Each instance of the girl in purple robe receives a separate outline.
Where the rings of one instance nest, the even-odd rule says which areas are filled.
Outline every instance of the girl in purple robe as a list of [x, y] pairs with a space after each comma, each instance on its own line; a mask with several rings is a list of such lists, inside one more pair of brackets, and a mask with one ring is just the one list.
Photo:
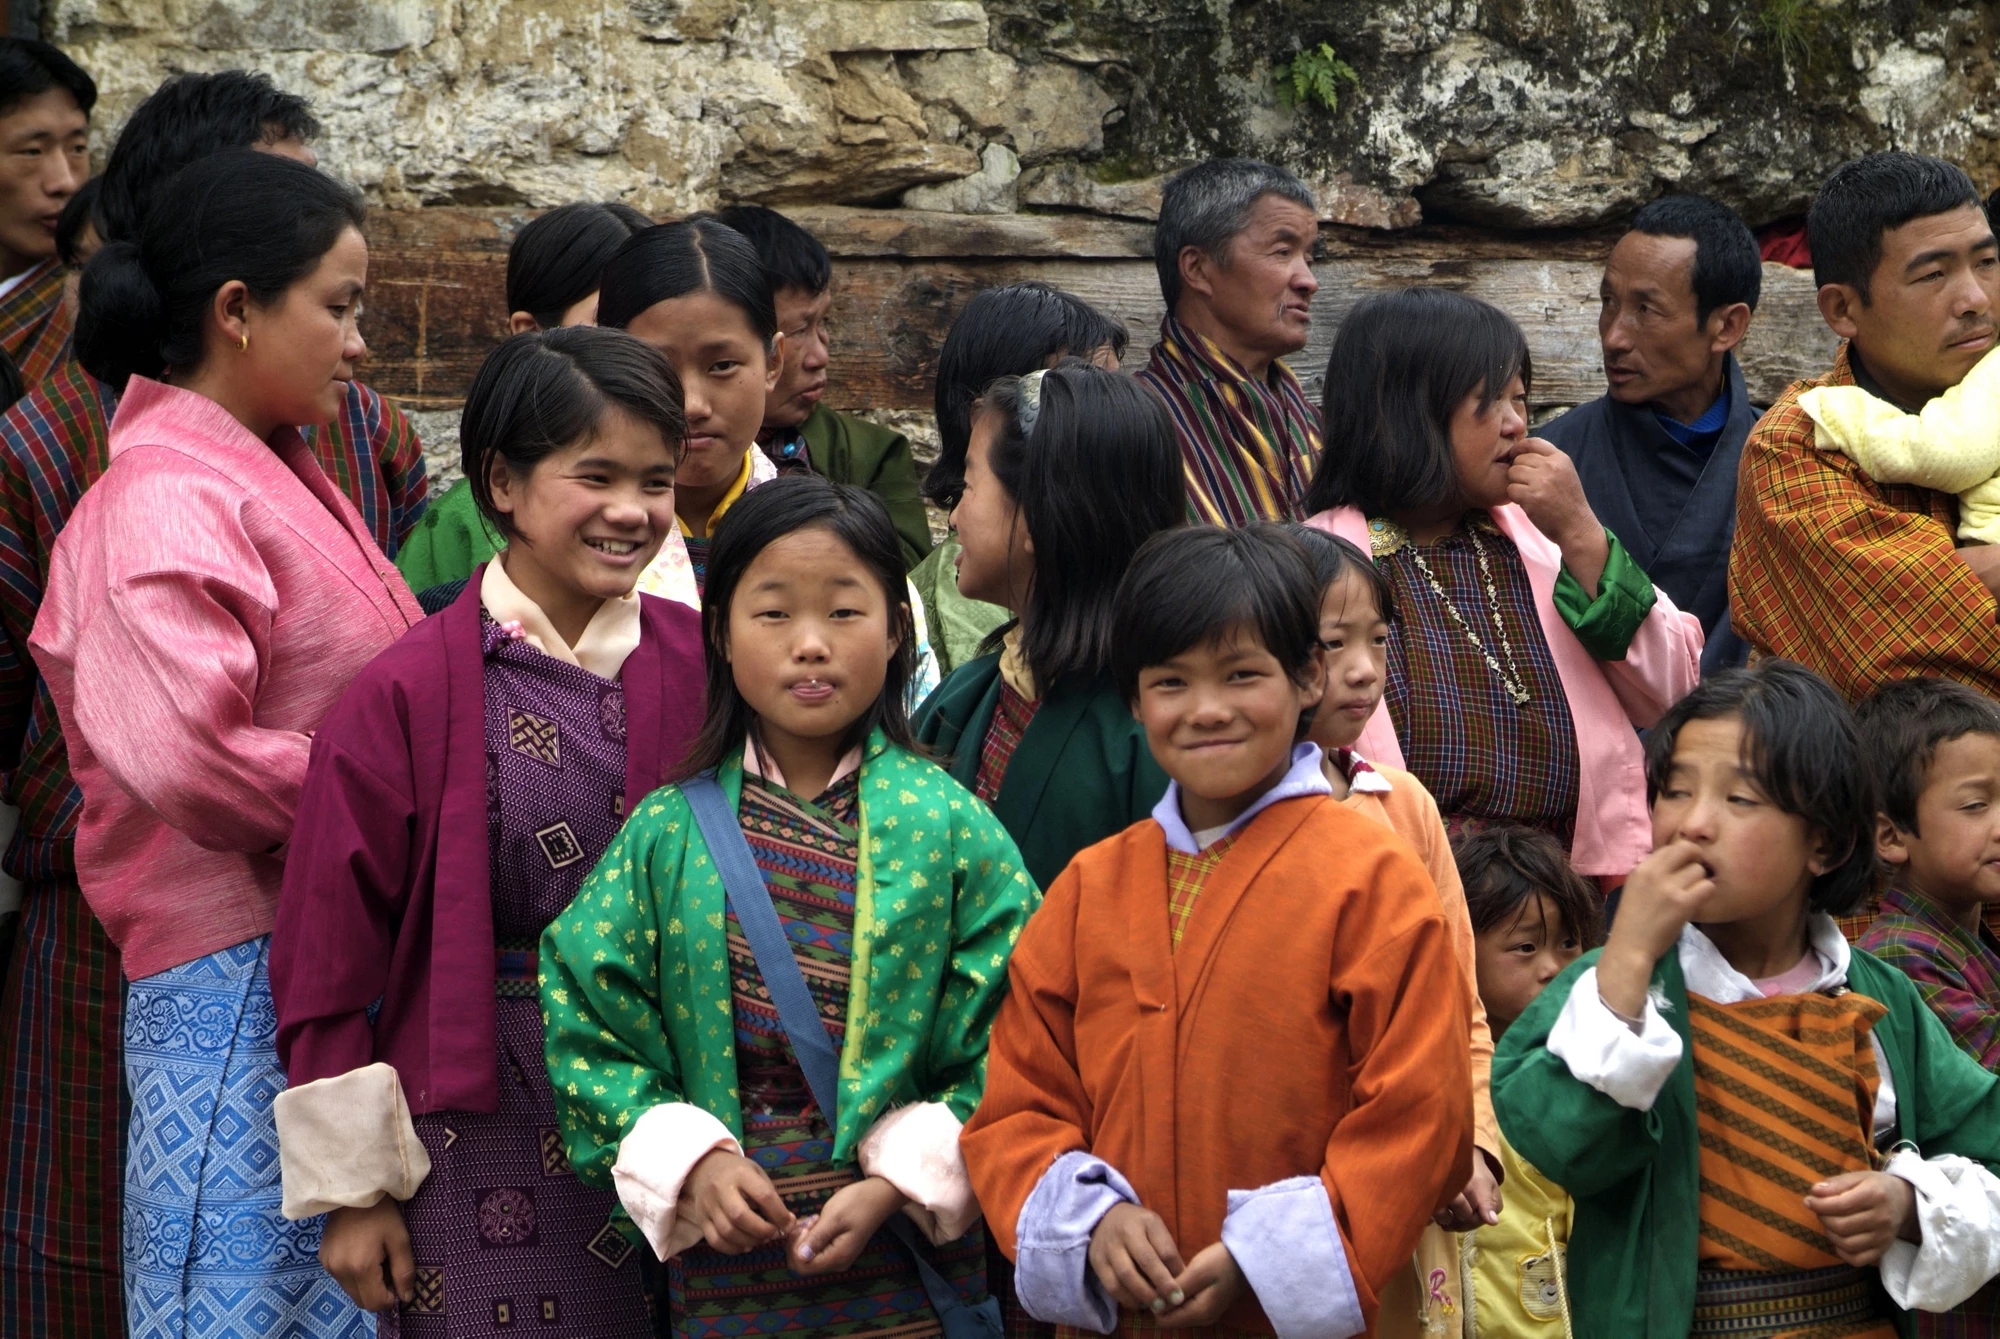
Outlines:
[[510, 541], [449, 608], [422, 623], [362, 672], [316, 736], [280, 901], [271, 962], [280, 1052], [292, 1083], [277, 1110], [287, 1217], [328, 1214], [320, 1261], [358, 1305], [381, 1312], [381, 1334], [456, 1338], [500, 1332], [610, 1339], [651, 1334], [636, 1252], [611, 1222], [617, 1199], [574, 1178], [564, 1154], [545, 1059], [536, 977], [537, 936], [566, 907], [634, 804], [681, 758], [699, 726], [705, 684], [698, 616], [690, 608], [633, 591], [672, 526], [674, 475], [686, 433], [680, 384], [663, 356], [624, 332], [585, 327], [518, 335], [490, 355], [470, 390], [462, 421], [464, 468], [482, 512]]

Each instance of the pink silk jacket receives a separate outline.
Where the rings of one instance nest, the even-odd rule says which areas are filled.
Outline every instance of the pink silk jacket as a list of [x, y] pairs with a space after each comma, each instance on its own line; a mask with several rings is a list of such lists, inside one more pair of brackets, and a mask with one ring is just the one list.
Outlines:
[[87, 900], [120, 950], [128, 979], [141, 979], [270, 932], [313, 731], [359, 670], [423, 617], [420, 608], [345, 496], [326, 478], [297, 432], [287, 427], [267, 445], [207, 397], [134, 375], [110, 425], [111, 466], [83, 498], [55, 544], [45, 597], [29, 643], [52, 693], [85, 805], [75, 847], [78, 877]]

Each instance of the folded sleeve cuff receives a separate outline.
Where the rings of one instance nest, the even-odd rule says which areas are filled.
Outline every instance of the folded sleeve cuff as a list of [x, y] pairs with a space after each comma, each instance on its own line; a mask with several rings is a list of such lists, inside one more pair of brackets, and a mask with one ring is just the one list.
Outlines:
[[1367, 1328], [1343, 1240], [1324, 1183], [1316, 1176], [1300, 1176], [1248, 1191], [1230, 1190], [1221, 1238], [1281, 1339], [1347, 1339]]
[[641, 1114], [621, 1142], [611, 1176], [620, 1201], [660, 1260], [666, 1260], [702, 1240], [699, 1227], [681, 1220], [676, 1210], [684, 1182], [697, 1163], [716, 1148], [742, 1154], [741, 1144], [721, 1121], [702, 1108], [686, 1103], [664, 1103]]
[[1648, 996], [1640, 1031], [1635, 1032], [1602, 1002], [1594, 965], [1579, 975], [1549, 1035], [1545, 1049], [1566, 1063], [1573, 1077], [1631, 1110], [1649, 1111], [1682, 1057], [1682, 1038], [1663, 1020], [1656, 1002]]
[[1087, 1259], [1092, 1234], [1107, 1212], [1121, 1203], [1139, 1203], [1135, 1190], [1115, 1168], [1086, 1152], [1074, 1151], [1060, 1156], [1036, 1185], [1022, 1209], [1018, 1225], [1014, 1288], [1025, 1311], [1038, 1320], [1109, 1335], [1117, 1326], [1117, 1306], [1091, 1272]]
[[373, 1206], [386, 1194], [401, 1202], [412, 1197], [432, 1169], [428, 1155], [417, 1136], [396, 1070], [379, 1061], [350, 1072], [290, 1088], [275, 1097], [274, 1112], [280, 1148], [283, 1217], [293, 1221], [324, 1214], [336, 1208]]
[[964, 1236], [981, 1214], [958, 1143], [962, 1123], [944, 1103], [923, 1103], [894, 1108], [875, 1122], [856, 1150], [863, 1175], [881, 1177], [909, 1199], [905, 1212], [933, 1244], [942, 1244]]
[[1564, 568], [1559, 571], [1552, 598], [1560, 616], [1596, 661], [1623, 661], [1640, 627], [1655, 605], [1658, 595], [1650, 579], [1619, 541], [1607, 531], [1608, 556], [1595, 599], [1587, 595], [1581, 583]]
[[1893, 1154], [1883, 1170], [1909, 1182], [1915, 1190], [1922, 1243], [1894, 1241], [1879, 1265], [1883, 1283], [1892, 1300], [1902, 1308], [1942, 1313], [1959, 1306], [2000, 1271], [2000, 1181], [1981, 1164], [1951, 1154], [1928, 1159], [1906, 1148]]

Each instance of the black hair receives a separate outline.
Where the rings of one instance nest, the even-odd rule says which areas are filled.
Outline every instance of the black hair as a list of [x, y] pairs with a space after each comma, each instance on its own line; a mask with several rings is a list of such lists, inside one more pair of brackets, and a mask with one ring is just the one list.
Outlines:
[[1024, 378], [1002, 378], [980, 400], [980, 410], [997, 424], [987, 463], [1014, 503], [1034, 546], [1033, 571], [1021, 620], [1021, 653], [1042, 693], [1066, 675], [1102, 675], [1111, 665], [1111, 610], [1121, 579], [1132, 556], [1150, 536], [1183, 522], [1187, 506], [1181, 455], [1168, 410], [1157, 394], [1130, 376], [1069, 358], [1039, 376], [1031, 431], [1022, 433]]
[[727, 647], [731, 606], [739, 582], [761, 552], [786, 536], [814, 526], [825, 529], [847, 546], [878, 581], [900, 636], [877, 701], [852, 725], [844, 745], [854, 747], [879, 727], [892, 745], [923, 755], [910, 729], [905, 694], [916, 663], [914, 627], [900, 543], [886, 507], [863, 487], [837, 484], [817, 475], [785, 475], [744, 494], [716, 525], [709, 553], [702, 608], [706, 676], [706, 709], [703, 727], [669, 780], [683, 780], [715, 767], [756, 730], [757, 718], [735, 685]]
[[831, 260], [824, 246], [808, 231], [779, 212], [760, 205], [735, 205], [716, 211], [712, 217], [747, 238], [761, 259], [774, 290], [798, 289], [817, 297], [829, 288], [832, 275]]
[[1452, 852], [1463, 886], [1472, 929], [1476, 935], [1512, 921], [1531, 898], [1542, 895], [1552, 900], [1568, 934], [1586, 951], [1602, 941], [1600, 898], [1595, 888], [1572, 868], [1561, 844], [1547, 832], [1504, 822], [1469, 832], [1452, 842]]
[[1491, 303], [1437, 287], [1413, 287], [1368, 297], [1354, 307], [1333, 338], [1322, 390], [1323, 451], [1302, 505], [1308, 514], [1349, 505], [1372, 517], [1439, 506], [1457, 494], [1459, 488], [1450, 432], [1452, 417], [1467, 397], [1478, 394], [1482, 413], [1502, 397], [1513, 376], [1532, 384], [1532, 361], [1524, 335], [1512, 318]]
[[0, 36], [0, 117], [9, 114], [24, 102], [59, 86], [71, 94], [81, 112], [88, 116], [94, 108], [98, 92], [95, 81], [66, 54], [52, 45], [33, 38]]
[[667, 358], [651, 346], [623, 332], [589, 326], [559, 327], [512, 336], [487, 356], [472, 381], [460, 420], [461, 467], [483, 520], [502, 536], [516, 533], [510, 517], [494, 507], [489, 470], [495, 457], [505, 461], [511, 472], [525, 476], [544, 458], [594, 437], [608, 409], [615, 407], [656, 428], [677, 462], [687, 437], [681, 385]]
[[162, 187], [183, 168], [219, 152], [285, 140], [311, 141], [321, 130], [305, 98], [278, 89], [266, 73], [230, 70], [207, 74], [187, 73], [166, 80], [134, 110], [119, 134], [106, 162], [98, 215], [99, 233], [106, 242], [136, 240]]
[[985, 289], [973, 296], [953, 324], [940, 351], [933, 396], [941, 451], [924, 478], [924, 496], [948, 512], [962, 492], [974, 404], [996, 380], [1044, 368], [1063, 354], [1086, 358], [1108, 346], [1122, 358], [1128, 338], [1124, 326], [1080, 299], [1036, 280]]
[[1939, 678], [1915, 677], [1888, 682], [1855, 706], [1855, 715], [1863, 755], [1871, 766], [1878, 805], [1896, 827], [1911, 834], [1918, 834], [1918, 804], [1939, 746], [1972, 734], [2000, 737], [2000, 703], [1963, 684]]
[[560, 326], [564, 312], [598, 290], [599, 275], [610, 258], [635, 232], [654, 226], [652, 221], [633, 207], [617, 202], [580, 202], [560, 206], [522, 225], [509, 248], [506, 281], [508, 312], [527, 312], [544, 330]]
[[[1128, 703], [1136, 702], [1141, 673], [1198, 646], [1216, 644], [1239, 628], [1250, 630], [1295, 684], [1308, 685], [1318, 645], [1318, 619], [1321, 589], [1305, 547], [1281, 523], [1259, 522], [1236, 528], [1197, 525], [1155, 535], [1140, 547], [1118, 589], [1111, 622], [1112, 668], [1117, 687]], [[1310, 711], [1301, 722], [1301, 732], [1310, 724]]]
[[1737, 213], [1719, 202], [1693, 195], [1672, 195], [1653, 201], [1637, 211], [1629, 230], [1647, 235], [1689, 239], [1696, 243], [1691, 283], [1697, 309], [1697, 325], [1705, 323], [1716, 308], [1743, 302], [1754, 312], [1761, 295], [1762, 258], [1755, 236]]
[[1351, 573], [1359, 576], [1370, 590], [1383, 623], [1397, 622], [1397, 611], [1392, 588], [1386, 576], [1376, 565], [1371, 556], [1347, 539], [1316, 527], [1300, 523], [1291, 523], [1287, 529], [1304, 547], [1313, 565], [1322, 594], [1345, 575]]
[[1870, 301], [1870, 282], [1881, 257], [1883, 234], [1916, 218], [1945, 213], [1967, 205], [1978, 207], [1981, 201], [1971, 180], [1961, 167], [1936, 157], [1897, 151], [1870, 154], [1842, 165], [1831, 174], [1815, 196], [1808, 214], [1808, 241], [1816, 285], [1843, 284], [1855, 288], [1865, 306]]
[[55, 231], [55, 252], [64, 264], [73, 267], [83, 262], [80, 250], [84, 228], [96, 226], [95, 210], [100, 196], [102, 178], [101, 174], [89, 178], [72, 194], [59, 215]]
[[87, 372], [120, 391], [133, 373], [155, 378], [166, 368], [194, 367], [203, 357], [205, 319], [216, 290], [232, 280], [243, 281], [253, 301], [264, 306], [277, 301], [292, 284], [312, 271], [348, 228], [361, 229], [366, 215], [358, 193], [298, 161], [246, 149], [212, 155], [185, 169], [162, 190], [138, 242], [108, 240], [82, 272], [75, 342], [76, 354]]
[[753, 247], [744, 236], [709, 216], [651, 227], [635, 233], [612, 255], [601, 273], [598, 324], [622, 329], [651, 306], [693, 293], [709, 292], [738, 307], [768, 350], [778, 330], [771, 283]]
[[1746, 668], [1728, 670], [1703, 680], [1649, 731], [1646, 743], [1648, 801], [1654, 802], [1669, 773], [1679, 732], [1688, 722], [1736, 717], [1742, 722], [1743, 765], [1764, 795], [1781, 810], [1803, 820], [1827, 842], [1828, 868], [1813, 879], [1807, 900], [1814, 910], [1841, 916], [1860, 906], [1874, 885], [1876, 864], [1873, 836], [1876, 804], [1873, 785], [1862, 760], [1854, 715], [1836, 691], [1821, 677], [1793, 661], [1769, 657]]

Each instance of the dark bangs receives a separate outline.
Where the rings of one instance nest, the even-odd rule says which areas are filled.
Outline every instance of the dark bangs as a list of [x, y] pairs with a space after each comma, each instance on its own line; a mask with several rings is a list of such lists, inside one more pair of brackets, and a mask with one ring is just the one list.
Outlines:
[[1814, 878], [1808, 897], [1812, 909], [1843, 916], [1862, 905], [1876, 877], [1874, 787], [1862, 760], [1855, 716], [1827, 681], [1795, 662], [1773, 658], [1704, 679], [1649, 731], [1646, 748], [1648, 802], [1653, 804], [1666, 779], [1681, 729], [1691, 721], [1736, 717], [1742, 722], [1745, 769], [1772, 803], [1826, 835], [1831, 863], [1826, 872]]
[[1261, 522], [1233, 529], [1210, 526], [1186, 527], [1155, 534], [1138, 549], [1115, 597], [1111, 633], [1111, 669], [1126, 702], [1136, 701], [1140, 674], [1197, 646], [1219, 644], [1237, 628], [1251, 631], [1296, 684], [1309, 683], [1318, 642], [1320, 587], [1305, 547], [1280, 524]]
[[1532, 360], [1524, 335], [1512, 318], [1485, 301], [1439, 287], [1414, 287], [1365, 299], [1351, 311], [1334, 337], [1325, 374], [1322, 405], [1323, 453], [1303, 503], [1308, 514], [1350, 506], [1369, 516], [1385, 516], [1439, 506], [1455, 496], [1458, 481], [1450, 440], [1451, 418], [1467, 397], [1477, 394], [1482, 412], [1500, 398], [1515, 375], [1532, 385]]

